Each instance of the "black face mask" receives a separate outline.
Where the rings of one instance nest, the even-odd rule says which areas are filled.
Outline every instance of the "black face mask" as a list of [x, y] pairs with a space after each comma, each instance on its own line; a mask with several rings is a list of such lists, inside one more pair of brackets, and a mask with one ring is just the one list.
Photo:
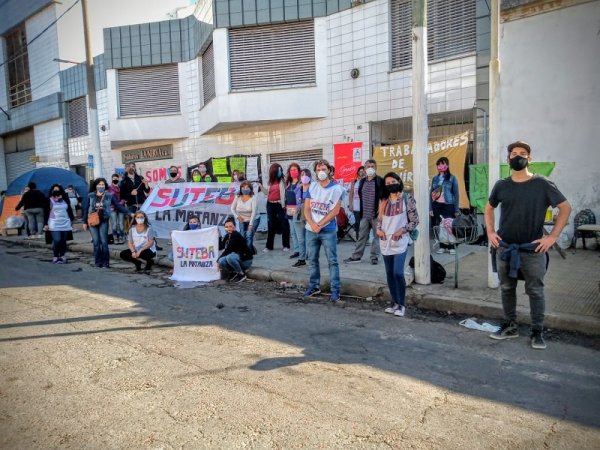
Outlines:
[[173, 178], [175, 178], [177, 176], [177, 172], [170, 172], [170, 176]]
[[388, 192], [391, 193], [399, 193], [401, 190], [400, 184], [391, 184], [386, 186]]
[[113, 178], [112, 183], [116, 185], [117, 183], [118, 185], [119, 181], [118, 179], [114, 179]]
[[528, 165], [528, 158], [517, 155], [517, 156], [514, 157], [509, 159], [509, 164], [512, 170], [519, 171], [524, 170]]

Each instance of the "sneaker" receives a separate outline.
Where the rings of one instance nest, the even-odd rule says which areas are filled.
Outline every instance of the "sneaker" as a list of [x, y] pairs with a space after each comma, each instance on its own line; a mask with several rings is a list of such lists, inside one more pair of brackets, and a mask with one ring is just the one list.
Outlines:
[[441, 248], [437, 250], [436, 253], [439, 254], [443, 254], [445, 253], [445, 249]]
[[297, 262], [292, 265], [292, 267], [297, 267], [304, 266], [306, 265], [306, 261], [304, 260], [298, 260]]
[[53, 264], [57, 264], [59, 259], [58, 257], [53, 257], [52, 262]]
[[273, 250], [266, 248], [264, 249], [263, 250], [264, 253], [267, 253]]
[[543, 332], [538, 330], [533, 330], [535, 331], [532, 331], [530, 339], [531, 343], [531, 347], [534, 349], [540, 349], [538, 350], [546, 349], [546, 345], [545, 341], [543, 337]]
[[306, 289], [303, 296], [304, 298], [308, 298], [312, 297], [321, 293], [321, 292], [320, 288], [312, 288], [310, 287]]
[[340, 292], [336, 290], [334, 290], [331, 292], [330, 301], [334, 303], [336, 303], [339, 299], [340, 301]]
[[245, 281], [247, 278], [246, 274], [242, 272], [238, 274], [237, 275], [237, 279], [234, 281], [238, 283]]
[[406, 310], [405, 306], [399, 306], [397, 310], [394, 313], [395, 316], [401, 317], [405, 316], [405, 312]]
[[290, 250], [291, 249], [287, 247], [283, 247], [283, 252], [289, 252]]
[[518, 329], [518, 325], [514, 322], [506, 322], [502, 324], [501, 328], [497, 331], [489, 335], [492, 339], [501, 340], [515, 338], [519, 337]]
[[378, 263], [378, 258], [371, 258], [371, 264], [373, 265], [377, 265]]
[[238, 277], [238, 274], [234, 272], [228, 279], [228, 282], [233, 282], [237, 281]]
[[60, 257], [58, 258], [57, 259], [56, 264], [65, 264], [65, 262], [67, 261], [63, 260], [64, 259]]
[[456, 250], [454, 249], [450, 249], [449, 251], [450, 255], [454, 255], [456, 254]]
[[66, 264], [67, 262], [67, 258], [64, 256], [63, 256], [59, 258], [62, 264]]
[[142, 271], [141, 263], [136, 263], [135, 266], [135, 272], [138, 273]]
[[390, 314], [394, 314], [398, 309], [398, 305], [396, 304], [394, 304], [394, 305], [385, 309], [384, 312]]
[[298, 252], [294, 252], [291, 256], [290, 254], [290, 259], [294, 259], [299, 257], [299, 253]]
[[359, 263], [361, 260], [361, 258], [357, 258], [349, 257], [342, 262], [347, 263]]

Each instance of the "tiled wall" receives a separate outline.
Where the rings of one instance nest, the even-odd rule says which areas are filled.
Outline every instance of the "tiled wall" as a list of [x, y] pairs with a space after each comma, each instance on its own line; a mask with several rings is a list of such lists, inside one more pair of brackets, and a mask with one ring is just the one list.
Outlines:
[[34, 134], [36, 150], [36, 155], [40, 157], [40, 162], [37, 163], [37, 167], [50, 166], [68, 168], [68, 164], [65, 157], [66, 144], [64, 138], [63, 119], [58, 119], [34, 126]]
[[[57, 26], [55, 25], [44, 32], [41, 36], [28, 46], [29, 66], [32, 94], [32, 99], [34, 100], [42, 98], [55, 92], [60, 91], [59, 68], [59, 63], [52, 60], [59, 57], [58, 50], [58, 43]], [[56, 19], [56, 7], [52, 4], [26, 21], [26, 31], [28, 42]]]

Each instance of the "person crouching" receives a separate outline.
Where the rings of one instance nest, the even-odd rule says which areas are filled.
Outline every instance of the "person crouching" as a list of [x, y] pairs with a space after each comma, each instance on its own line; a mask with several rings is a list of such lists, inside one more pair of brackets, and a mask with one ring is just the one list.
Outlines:
[[154, 263], [153, 259], [156, 255], [156, 245], [155, 240], [158, 234], [150, 225], [146, 214], [143, 211], [137, 210], [134, 217], [135, 225], [130, 228], [128, 235], [128, 249], [124, 250], [120, 253], [120, 257], [125, 261], [132, 262], [135, 266], [136, 273], [142, 271], [142, 261], [146, 261], [144, 271], [149, 273]]
[[247, 277], [245, 271], [251, 267], [253, 260], [253, 254], [241, 233], [236, 230], [235, 221], [234, 217], [229, 217], [224, 224], [226, 235], [220, 239], [219, 246], [219, 250], [224, 250], [217, 262], [220, 271], [224, 269], [234, 273], [229, 282], [240, 282], [246, 280]]

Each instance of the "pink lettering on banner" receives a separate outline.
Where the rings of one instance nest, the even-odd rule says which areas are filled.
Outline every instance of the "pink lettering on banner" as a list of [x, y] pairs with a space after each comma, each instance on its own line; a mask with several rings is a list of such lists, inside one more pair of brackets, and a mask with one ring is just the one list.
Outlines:
[[156, 196], [150, 204], [151, 208], [165, 209], [163, 208], [171, 209], [191, 206], [201, 203], [214, 203], [222, 205], [230, 205], [234, 199], [236, 190], [236, 186], [224, 187], [189, 187], [183, 188], [162, 186], [157, 192]]

